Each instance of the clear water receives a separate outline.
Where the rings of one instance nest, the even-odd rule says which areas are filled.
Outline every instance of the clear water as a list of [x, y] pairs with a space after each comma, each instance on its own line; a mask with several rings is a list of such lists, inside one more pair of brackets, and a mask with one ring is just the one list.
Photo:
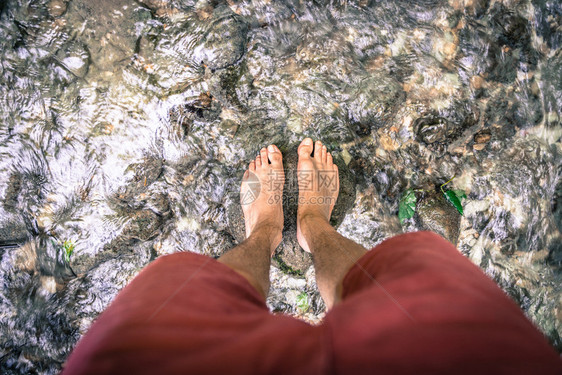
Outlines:
[[[398, 201], [404, 189], [435, 187], [456, 175], [452, 185], [469, 193], [460, 225], [459, 249], [500, 284], [558, 348], [562, 351], [562, 236], [561, 129], [562, 101], [562, 6], [556, 0], [516, 1], [459, 0], [441, 1], [257, 1], [77, 0], [23, 1], [1, 1], [0, 46], [0, 367], [3, 373], [57, 373], [75, 343], [118, 292], [138, 271], [159, 255], [188, 249], [216, 257], [236, 244], [237, 217], [231, 214], [243, 169], [261, 146], [276, 143], [288, 154], [305, 135], [324, 140], [353, 182], [351, 201], [337, 230], [368, 247], [413, 226], [401, 227], [397, 217]], [[272, 270], [271, 310], [288, 312], [317, 323], [323, 311], [311, 268], [296, 275], [275, 264]], [[297, 295], [307, 292], [311, 307], [306, 313], [297, 308]], [[76, 245], [70, 261], [65, 261], [64, 240]]]

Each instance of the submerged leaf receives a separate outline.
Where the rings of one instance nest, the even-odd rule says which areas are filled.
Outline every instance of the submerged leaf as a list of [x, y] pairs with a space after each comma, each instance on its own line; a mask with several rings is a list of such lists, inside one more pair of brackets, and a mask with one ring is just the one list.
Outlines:
[[74, 252], [75, 246], [70, 240], [65, 240], [63, 243], [62, 247], [64, 251], [65, 260], [68, 262], [70, 262], [70, 258]]
[[443, 193], [448, 201], [453, 204], [460, 214], [463, 215], [463, 210], [462, 206], [461, 201], [462, 198], [466, 198], [466, 194], [462, 191], [458, 190], [452, 191], [454, 190], [448, 190]]
[[467, 197], [465, 192], [461, 190], [452, 190], [460, 201], [461, 200], [467, 198]]
[[417, 199], [415, 193], [412, 189], [407, 189], [403, 194], [400, 200], [399, 205], [399, 214], [398, 214], [401, 224], [405, 220], [413, 217], [415, 212]]
[[303, 312], [304, 312], [308, 311], [309, 307], [310, 307], [309, 302], [308, 294], [305, 292], [303, 292], [297, 296], [297, 307]]

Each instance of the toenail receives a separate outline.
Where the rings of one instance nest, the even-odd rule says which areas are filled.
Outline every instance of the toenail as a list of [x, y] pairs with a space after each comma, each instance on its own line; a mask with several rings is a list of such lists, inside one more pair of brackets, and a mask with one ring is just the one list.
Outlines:
[[269, 145], [268, 147], [268, 151], [271, 152], [275, 152], [275, 149], [273, 145]]
[[308, 138], [306, 138], [303, 140], [303, 144], [307, 145], [311, 145], [312, 143], [312, 139]]

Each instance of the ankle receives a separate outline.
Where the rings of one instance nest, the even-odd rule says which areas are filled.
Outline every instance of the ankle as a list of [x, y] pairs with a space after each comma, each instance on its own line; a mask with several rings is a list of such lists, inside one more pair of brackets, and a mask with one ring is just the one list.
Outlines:
[[329, 223], [329, 222], [323, 215], [304, 215], [297, 219], [297, 238], [299, 243], [304, 250], [310, 253], [314, 253], [316, 249], [320, 246], [318, 241], [322, 239], [327, 234], [335, 230]]
[[300, 228], [302, 232], [308, 232], [308, 228], [313, 228], [316, 230], [328, 226], [331, 228], [328, 218], [327, 220], [324, 215], [308, 213], [298, 217], [297, 222], [298, 227]]
[[278, 246], [281, 241], [282, 237], [282, 227], [274, 225], [268, 224], [263, 224], [255, 226], [252, 231], [246, 240], [255, 240], [262, 243], [264, 242], [268, 244], [272, 252]]

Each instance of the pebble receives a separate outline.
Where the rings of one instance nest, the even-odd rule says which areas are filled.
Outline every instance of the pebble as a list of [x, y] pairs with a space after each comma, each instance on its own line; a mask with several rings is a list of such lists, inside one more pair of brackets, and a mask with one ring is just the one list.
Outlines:
[[397, 142], [388, 135], [386, 134], [382, 134], [379, 139], [381, 145], [384, 150], [389, 151], [393, 151], [399, 148], [400, 146]]
[[48, 5], [48, 9], [49, 13], [52, 17], [59, 17], [63, 15], [66, 11], [67, 6], [65, 2], [61, 0], [51, 0]]
[[37, 255], [35, 247], [33, 242], [28, 242], [23, 245], [17, 250], [17, 260], [16, 265], [19, 270], [25, 271], [30, 272], [28, 271], [33, 271], [36, 267], [37, 259]]
[[47, 296], [56, 292], [57, 286], [57, 284], [54, 277], [50, 276], [41, 276], [40, 279], [41, 285], [41, 289], [40, 293], [45, 295]]
[[113, 131], [114, 129], [114, 125], [109, 123], [106, 123], [102, 125], [101, 133], [102, 133], [106, 135], [110, 135]]
[[488, 210], [490, 206], [490, 202], [488, 200], [482, 199], [484, 200], [467, 200], [466, 203], [463, 203], [464, 211], [464, 215], [465, 217], [469, 217], [478, 213], [479, 212], [483, 212]]
[[484, 80], [481, 76], [477, 75], [476, 76], [472, 76], [470, 79], [470, 84], [473, 89], [478, 89], [482, 88], [483, 84], [484, 84]]
[[447, 131], [448, 123], [445, 119], [431, 116], [423, 117], [416, 120], [414, 127], [418, 140], [422, 141], [427, 144], [446, 141], [447, 137]]
[[57, 53], [57, 57], [61, 60], [59, 60], [65, 68], [77, 77], [84, 78], [87, 74], [89, 70], [89, 62], [90, 56], [88, 51], [85, 46], [79, 43], [71, 42], [64, 48]]
[[486, 144], [478, 143], [479, 144], [474, 144], [473, 147], [474, 150], [479, 151], [483, 150], [486, 146]]
[[476, 135], [475, 133], [474, 139], [475, 143], [482, 144], [489, 142], [491, 138], [491, 134], [489, 133], [477, 133]]

